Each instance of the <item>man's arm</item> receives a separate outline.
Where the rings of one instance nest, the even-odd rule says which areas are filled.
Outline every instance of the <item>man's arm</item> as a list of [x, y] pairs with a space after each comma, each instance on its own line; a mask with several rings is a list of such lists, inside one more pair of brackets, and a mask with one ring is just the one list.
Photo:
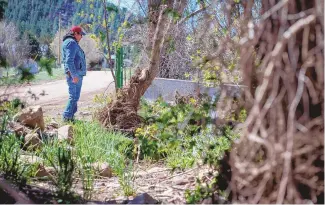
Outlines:
[[72, 41], [68, 43], [66, 49], [66, 61], [64, 62], [65, 64], [64, 66], [68, 69], [72, 78], [78, 78], [78, 77], [75, 66], [74, 61], [77, 50], [77, 46], [75, 42], [73, 41]]

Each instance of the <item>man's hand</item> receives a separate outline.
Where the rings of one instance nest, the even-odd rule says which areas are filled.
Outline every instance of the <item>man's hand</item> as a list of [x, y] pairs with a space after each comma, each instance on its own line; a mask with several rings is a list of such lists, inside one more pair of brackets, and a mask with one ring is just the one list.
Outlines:
[[75, 84], [77, 84], [79, 80], [79, 78], [77, 77], [73, 77], [72, 82]]

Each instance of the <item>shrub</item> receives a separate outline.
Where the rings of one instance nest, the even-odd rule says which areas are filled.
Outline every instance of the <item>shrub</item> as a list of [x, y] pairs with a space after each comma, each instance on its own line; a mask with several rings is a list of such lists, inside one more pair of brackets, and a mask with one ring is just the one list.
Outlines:
[[142, 101], [142, 109], [139, 114], [144, 118], [144, 125], [136, 130], [135, 136], [138, 138], [140, 145], [139, 147], [140, 151], [140, 159], [147, 158], [156, 160], [164, 158], [167, 158], [167, 164], [174, 168], [184, 168], [192, 166], [201, 153], [205, 144], [210, 138], [213, 139], [214, 134], [211, 128], [212, 120], [209, 113], [211, 108], [215, 103], [210, 100], [209, 98], [203, 99], [188, 98], [187, 103], [185, 99], [178, 99], [179, 104], [173, 105], [169, 105], [161, 99], [159, 99], [152, 104]]
[[91, 193], [92, 186], [93, 174], [93, 170], [89, 167], [90, 163], [99, 162], [105, 162], [109, 164], [113, 171], [119, 178], [119, 182], [123, 190], [125, 195], [131, 195], [135, 192], [133, 187], [132, 178], [132, 164], [128, 159], [128, 157], [132, 157], [132, 148], [133, 140], [126, 137], [121, 133], [108, 131], [103, 128], [98, 122], [79, 122], [74, 125], [74, 137], [75, 147], [77, 155], [83, 164], [81, 170], [84, 185]]
[[210, 198], [213, 204], [218, 203], [226, 203], [228, 200], [228, 194], [227, 190], [228, 186], [231, 176], [231, 171], [229, 165], [228, 166], [229, 152], [233, 141], [239, 138], [239, 133], [236, 132], [230, 127], [227, 126], [222, 128], [222, 136], [218, 138], [215, 142], [210, 142], [208, 147], [206, 147], [206, 153], [202, 156], [203, 160], [203, 164], [209, 165], [211, 170], [209, 178], [213, 179], [209, 182], [206, 182], [202, 179], [197, 178], [196, 186], [194, 190], [186, 190], [185, 196], [187, 203], [191, 204], [195, 204], [200, 203], [205, 199]]
[[62, 199], [67, 199], [71, 198], [72, 194], [72, 191], [71, 191], [74, 179], [75, 167], [76, 167], [75, 156], [74, 156], [72, 151], [66, 143], [56, 143], [55, 146], [46, 149], [46, 148], [42, 150], [45, 161], [52, 166], [55, 170], [55, 175], [52, 177], [50, 177], [56, 187], [56, 189], [58, 196], [64, 198]]
[[28, 179], [32, 174], [34, 170], [34, 166], [23, 163], [20, 159], [21, 152], [22, 140], [16, 137], [15, 134], [10, 132], [6, 129], [7, 125], [7, 121], [9, 117], [7, 115], [2, 118], [2, 123], [0, 141], [0, 171], [4, 176], [5, 178], [10, 179], [17, 183], [21, 185], [25, 184]]
[[82, 181], [83, 191], [84, 192], [83, 195], [84, 199], [89, 200], [92, 198], [93, 188], [94, 190], [95, 171], [93, 165], [94, 159], [90, 156], [78, 156], [79, 162], [80, 160], [79, 168]]
[[[21, 37], [20, 39], [19, 34], [20, 33], [14, 24], [3, 21], [1, 22], [0, 23], [0, 59], [2, 59], [0, 65], [0, 67], [15, 66], [16, 66], [20, 65], [23, 61], [25, 59], [30, 55], [31, 50], [31, 46], [29, 45], [29, 41], [26, 36]], [[7, 66], [4, 66], [5, 62], [7, 63]]]

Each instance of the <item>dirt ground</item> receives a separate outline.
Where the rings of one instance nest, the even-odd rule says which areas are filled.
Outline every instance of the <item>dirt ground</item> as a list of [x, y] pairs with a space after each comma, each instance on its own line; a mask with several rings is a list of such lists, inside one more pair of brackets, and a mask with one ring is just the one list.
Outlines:
[[[176, 171], [172, 172], [171, 168], [167, 168], [164, 164], [159, 162], [152, 164], [148, 164], [143, 162], [134, 165], [134, 169], [131, 173], [133, 180], [129, 180], [130, 184], [135, 190], [135, 195], [147, 193], [161, 204], [186, 204], [185, 193], [186, 189], [193, 190], [195, 187], [197, 177], [208, 176], [208, 169], [205, 167], [197, 167], [181, 171]], [[100, 178], [95, 180], [94, 187], [94, 191], [92, 195], [92, 201], [108, 204], [122, 204], [129, 200], [133, 200], [134, 196], [124, 196], [124, 193], [119, 181], [118, 177], [114, 176], [110, 178]], [[41, 189], [50, 190], [54, 188], [48, 182], [34, 181], [32, 185]], [[81, 181], [77, 181], [74, 185], [74, 192], [82, 197], [83, 193]]]
[[[0, 89], [0, 95], [7, 94], [11, 97], [19, 97], [23, 99], [30, 105], [41, 105], [43, 109], [44, 115], [46, 117], [56, 118], [60, 117], [64, 109], [68, 99], [68, 88], [66, 80], [59, 80], [55, 81], [33, 85], [28, 85], [26, 84], [18, 86], [2, 87]], [[89, 110], [94, 104], [93, 100], [95, 95], [103, 93], [108, 93], [114, 90], [113, 78], [109, 71], [88, 71], [86, 76], [84, 77], [83, 82], [80, 100], [78, 104], [78, 108], [77, 117], [81, 118], [85, 116], [89, 115]]]

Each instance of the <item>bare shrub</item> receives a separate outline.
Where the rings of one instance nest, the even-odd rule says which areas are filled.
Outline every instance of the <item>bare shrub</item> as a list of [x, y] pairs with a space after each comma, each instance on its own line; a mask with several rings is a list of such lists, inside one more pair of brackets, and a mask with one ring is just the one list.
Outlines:
[[235, 145], [232, 151], [230, 160], [232, 173], [231, 187], [232, 193], [232, 201], [238, 203], [305, 203], [309, 202], [322, 203], [324, 199], [324, 64], [323, 14], [324, 1], [320, 0], [310, 1], [287, 0], [277, 1], [263, 1], [263, 15], [258, 23], [252, 21], [250, 12], [253, 1], [247, 1], [244, 13], [249, 22], [243, 26], [246, 30], [245, 35], [240, 42], [240, 67], [243, 72], [244, 84], [248, 86], [246, 94], [246, 105], [250, 111], [247, 119], [243, 126], [243, 132], [241, 138]]
[[30, 53], [31, 49], [29, 45], [28, 39], [24, 36], [21, 38], [19, 36], [20, 32], [19, 31], [13, 23], [10, 23], [3, 21], [1, 22], [0, 23], [0, 56], [4, 57], [4, 58], [9, 65], [10, 66], [18, 66], [23, 63], [24, 59], [26, 59]]

